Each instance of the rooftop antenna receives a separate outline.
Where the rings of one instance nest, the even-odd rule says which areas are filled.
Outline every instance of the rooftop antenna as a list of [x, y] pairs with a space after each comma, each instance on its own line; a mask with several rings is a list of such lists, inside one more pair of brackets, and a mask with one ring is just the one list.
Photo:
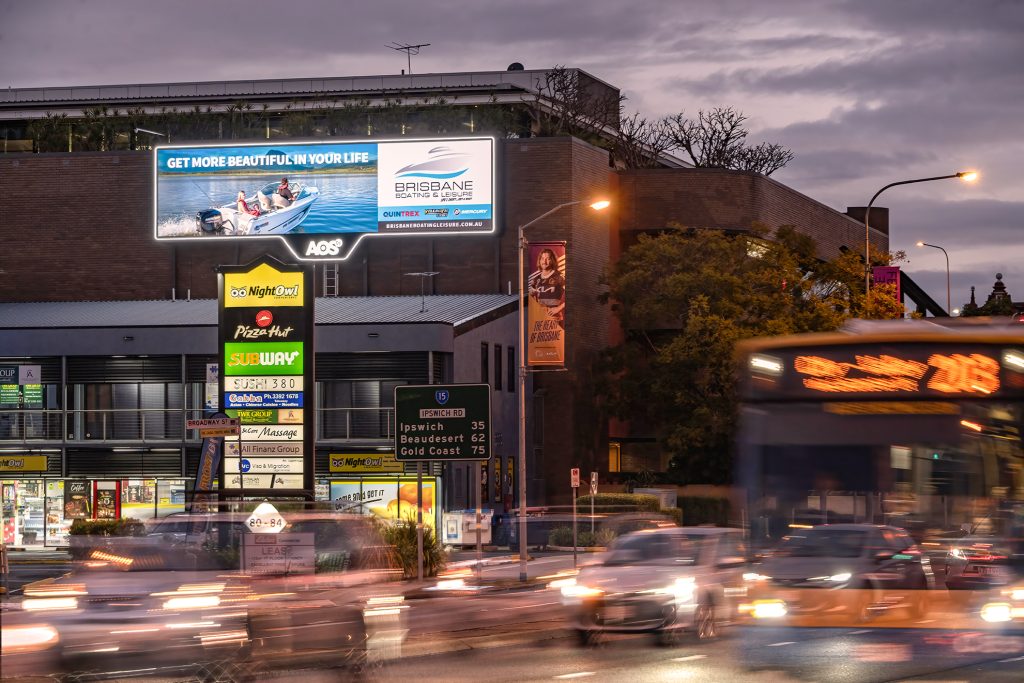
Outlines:
[[420, 313], [428, 312], [425, 306], [425, 294], [424, 287], [425, 281], [428, 277], [432, 277], [438, 275], [440, 271], [426, 271], [422, 272], [415, 272], [405, 273], [402, 275], [411, 276], [419, 276], [421, 280], [421, 308]]
[[419, 54], [421, 48], [431, 45], [429, 43], [413, 45], [401, 43], [393, 41], [391, 45], [385, 46], [393, 50], [405, 52], [407, 55], [407, 73], [412, 75], [411, 66], [411, 56]]

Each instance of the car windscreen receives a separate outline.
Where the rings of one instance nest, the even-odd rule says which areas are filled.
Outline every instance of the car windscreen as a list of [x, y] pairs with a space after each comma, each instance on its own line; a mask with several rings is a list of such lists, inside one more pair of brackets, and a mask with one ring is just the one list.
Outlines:
[[852, 558], [861, 556], [863, 549], [868, 537], [868, 532], [859, 530], [817, 529], [812, 529], [799, 534], [788, 535], [773, 555], [783, 557], [831, 557]]
[[695, 564], [698, 557], [699, 545], [684, 536], [673, 536], [665, 534], [651, 534], [640, 532], [621, 537], [613, 542], [604, 561], [606, 565], [626, 564], [665, 559], [673, 559], [686, 564]]
[[166, 520], [151, 528], [149, 533], [154, 535], [165, 534], [187, 534], [193, 532], [194, 522], [187, 519], [178, 519], [174, 520]]

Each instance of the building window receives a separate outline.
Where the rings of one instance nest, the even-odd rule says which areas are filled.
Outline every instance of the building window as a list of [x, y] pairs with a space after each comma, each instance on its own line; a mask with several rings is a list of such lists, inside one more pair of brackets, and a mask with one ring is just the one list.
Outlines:
[[489, 345], [486, 341], [481, 344], [481, 383], [489, 383], [490, 380], [489, 375]]
[[507, 388], [508, 392], [515, 392], [514, 386], [518, 380], [517, 373], [518, 369], [516, 363], [515, 348], [511, 346], [507, 348], [507, 378], [508, 376]]
[[621, 472], [621, 445], [617, 442], [609, 442], [609, 464], [608, 466], [609, 472]]
[[499, 392], [502, 388], [502, 346], [496, 344], [494, 348], [494, 390]]

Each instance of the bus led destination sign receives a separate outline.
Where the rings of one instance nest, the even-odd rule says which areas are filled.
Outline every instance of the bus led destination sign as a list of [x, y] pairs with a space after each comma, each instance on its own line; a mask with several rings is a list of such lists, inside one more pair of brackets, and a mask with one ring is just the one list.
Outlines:
[[485, 384], [398, 386], [395, 391], [396, 431], [395, 442], [395, 454], [398, 461], [434, 460], [485, 460], [490, 458], [490, 386]]

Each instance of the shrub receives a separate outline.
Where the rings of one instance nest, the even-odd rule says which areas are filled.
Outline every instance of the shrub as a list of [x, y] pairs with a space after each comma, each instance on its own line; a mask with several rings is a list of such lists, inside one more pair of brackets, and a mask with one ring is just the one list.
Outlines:
[[550, 529], [548, 540], [548, 546], [565, 547], [571, 547], [573, 541], [572, 532], [572, 528], [567, 526], [561, 526]]
[[[385, 541], [394, 548], [395, 554], [406, 578], [416, 578], [418, 569], [417, 562], [417, 524], [411, 520], [401, 520], [391, 524], [382, 523], [381, 532]], [[424, 577], [434, 576], [446, 565], [447, 559], [443, 548], [431, 527], [424, 526], [423, 535]]]
[[595, 535], [595, 545], [601, 547], [608, 547], [613, 542], [617, 535], [614, 530], [607, 528], [600, 528]]
[[586, 531], [578, 530], [577, 537], [577, 547], [593, 547], [597, 545], [596, 540], [596, 534]]
[[725, 526], [729, 523], [730, 509], [729, 499], [708, 497], [681, 497], [678, 504], [681, 509], [682, 523], [688, 526], [704, 524], [713, 524], [719, 526]]
[[[648, 494], [610, 493], [599, 493], [594, 497], [594, 513], [608, 513], [641, 511], [658, 512], [660, 508], [660, 502], [657, 496]], [[590, 494], [577, 498], [577, 509], [581, 511], [589, 511], [591, 498]]]
[[73, 519], [69, 534], [75, 536], [101, 536], [108, 537], [141, 536], [145, 535], [145, 525], [139, 520], [132, 518], [122, 518], [118, 519], [91, 520], [83, 519]]
[[675, 507], [671, 508], [662, 508], [659, 512], [664, 515], [671, 518], [674, 523], [678, 526], [682, 526], [683, 512], [679, 507]]

